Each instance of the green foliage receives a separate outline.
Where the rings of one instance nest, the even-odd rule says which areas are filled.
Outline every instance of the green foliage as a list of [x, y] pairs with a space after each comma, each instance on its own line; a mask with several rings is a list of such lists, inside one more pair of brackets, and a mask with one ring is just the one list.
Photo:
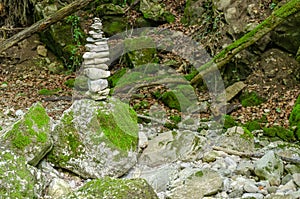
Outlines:
[[241, 136], [242, 138], [247, 139], [253, 139], [254, 137], [254, 135], [245, 127], [243, 127], [244, 132]]
[[163, 93], [161, 99], [164, 104], [170, 108], [176, 109], [176, 110], [180, 111], [181, 109], [180, 104], [174, 92], [173, 91], [170, 91]]
[[199, 72], [194, 68], [192, 68], [191, 72], [188, 74], [184, 76], [187, 81], [191, 81]]
[[296, 126], [295, 133], [296, 136], [299, 141], [300, 139], [300, 95], [299, 95], [296, 101], [292, 111], [289, 118], [289, 123], [291, 127]]
[[68, 65], [68, 69], [75, 70], [80, 66], [82, 58], [80, 54], [81, 42], [84, 37], [83, 33], [80, 27], [80, 17], [76, 15], [71, 15], [66, 18], [66, 23], [71, 24], [72, 30], [73, 41], [73, 45], [68, 45], [69, 48], [69, 52], [71, 52], [70, 60], [73, 62]]
[[140, 102], [134, 105], [133, 108], [135, 111], [142, 109], [148, 108], [149, 107], [149, 103], [146, 101], [140, 101]]
[[265, 101], [265, 99], [259, 96], [258, 95], [256, 92], [246, 92], [242, 94], [239, 99], [240, 100], [243, 107], [254, 106], [259, 105]]
[[265, 135], [271, 137], [275, 137], [275, 136], [280, 138], [285, 141], [295, 141], [295, 137], [293, 132], [280, 126], [274, 126], [272, 127], [267, 128], [265, 127], [263, 128], [264, 134]]
[[171, 117], [170, 115], [170, 120], [176, 124], [178, 124], [181, 120], [181, 116], [177, 115], [172, 115]]
[[170, 129], [170, 130], [177, 129], [178, 129], [178, 128], [177, 124], [172, 123], [168, 122], [167, 121], [164, 125], [164, 127]]

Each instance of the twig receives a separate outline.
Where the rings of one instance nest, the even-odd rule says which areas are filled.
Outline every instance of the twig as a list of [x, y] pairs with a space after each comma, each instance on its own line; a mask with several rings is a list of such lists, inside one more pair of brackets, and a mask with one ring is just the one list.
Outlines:
[[[240, 152], [235, 150], [223, 148], [224, 147], [213, 146], [213, 149], [218, 151], [222, 151], [228, 154], [232, 155], [241, 156], [239, 157], [256, 158], [260, 158], [264, 156], [264, 154], [262, 153], [248, 153]], [[276, 155], [281, 158], [284, 161], [289, 162], [295, 164], [300, 164], [300, 158], [298, 157], [292, 158], [283, 156], [279, 154]]]

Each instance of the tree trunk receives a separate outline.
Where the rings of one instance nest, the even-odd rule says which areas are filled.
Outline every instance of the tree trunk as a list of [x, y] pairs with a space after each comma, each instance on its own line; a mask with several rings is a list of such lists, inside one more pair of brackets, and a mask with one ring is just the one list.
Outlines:
[[63, 19], [73, 13], [86, 6], [94, 0], [77, 0], [62, 8], [56, 12], [49, 16], [35, 23], [31, 26], [5, 40], [0, 43], [0, 53], [14, 45], [20, 41], [30, 36], [34, 33], [40, 31], [42, 31], [46, 29], [51, 25]]
[[[223, 67], [237, 54], [244, 49], [248, 47], [257, 41], [284, 21], [290, 16], [296, 13], [300, 10], [300, 0], [293, 0], [289, 1], [281, 7], [276, 10], [266, 19], [255, 28], [233, 43], [227, 47], [219, 53], [209, 62], [203, 65], [198, 69], [199, 73], [191, 81], [192, 85], [196, 86], [202, 81], [202, 77], [212, 71]], [[218, 67], [211, 67], [216, 66]]]

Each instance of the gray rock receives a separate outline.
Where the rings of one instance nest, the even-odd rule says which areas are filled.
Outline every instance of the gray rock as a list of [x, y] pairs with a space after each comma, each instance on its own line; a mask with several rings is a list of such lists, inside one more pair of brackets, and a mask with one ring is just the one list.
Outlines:
[[50, 153], [47, 157], [49, 162], [53, 163], [57, 167], [66, 169], [84, 178], [99, 178], [105, 176], [111, 176], [118, 177], [124, 174], [136, 163], [138, 144], [138, 134], [137, 117], [134, 111], [127, 105], [115, 99], [109, 99], [109, 103], [103, 102], [96, 102], [93, 100], [76, 100], [71, 107], [65, 111], [62, 117], [52, 133], [55, 145]]
[[96, 93], [102, 91], [108, 87], [108, 81], [105, 79], [100, 79], [98, 80], [89, 80], [88, 83], [89, 91]]
[[40, 45], [38, 46], [37, 47], [37, 54], [43, 57], [46, 57], [47, 55], [47, 50], [45, 46], [41, 45]]
[[109, 52], [103, 51], [105, 52], [86, 52], [83, 54], [83, 58], [86, 59], [94, 59], [105, 58], [109, 56]]
[[172, 199], [193, 198], [201, 198], [204, 196], [208, 196], [216, 194], [216, 193], [222, 189], [222, 179], [220, 175], [216, 172], [211, 170], [205, 170], [199, 170], [191, 175], [186, 179], [182, 181], [180, 181], [176, 183], [176, 187], [172, 190], [171, 191], [171, 197]]
[[11, 150], [15, 153], [25, 158], [28, 163], [34, 166], [36, 166], [39, 162], [51, 149], [52, 145], [52, 141], [50, 136], [51, 126], [52, 126], [51, 121], [45, 110], [40, 103], [36, 103], [31, 107], [25, 115], [18, 121], [7, 131], [4, 134], [0, 139], [0, 145], [5, 147]]
[[292, 174], [292, 175], [296, 173], [300, 173], [300, 166], [298, 165], [288, 164], [285, 166], [285, 169], [288, 173]]
[[108, 43], [100, 45], [90, 44], [86, 44], [85, 47], [88, 51], [92, 52], [96, 52], [109, 51], [109, 48], [107, 44]]
[[105, 70], [108, 70], [108, 65], [106, 64], [87, 64], [84, 62], [82, 66], [84, 68], [97, 68]]
[[296, 173], [294, 174], [293, 175], [293, 179], [295, 183], [299, 188], [300, 186], [300, 173]]
[[9, 150], [4, 147], [0, 147], [0, 198], [41, 198], [42, 192], [45, 188], [47, 184], [47, 180], [36, 168], [31, 166], [27, 164], [25, 159], [19, 156], [13, 152]]
[[264, 195], [260, 193], [246, 193], [242, 195], [242, 198], [247, 199], [254, 199], [252, 198], [259, 199], [263, 199], [264, 197]]
[[249, 177], [252, 173], [254, 170], [254, 166], [251, 162], [244, 160], [242, 160], [238, 165], [236, 169], [236, 173], [239, 174]]
[[93, 80], [108, 78], [110, 75], [110, 71], [108, 71], [96, 68], [86, 68], [83, 73], [90, 79]]
[[94, 180], [88, 182], [83, 186], [77, 190], [61, 198], [64, 199], [75, 199], [98, 198], [112, 198], [110, 199], [117, 198], [123, 198], [140, 199], [144, 198], [151, 199], [158, 199], [158, 198], [152, 187], [143, 179], [117, 179], [106, 177], [105, 178]]
[[265, 179], [269, 181], [270, 183], [270, 185], [279, 185], [281, 181], [281, 176], [283, 173], [283, 163], [281, 159], [277, 157], [277, 156], [273, 151], [269, 151], [260, 159], [255, 162], [255, 167], [254, 171], [256, 175], [262, 179]]
[[84, 65], [92, 65], [105, 64], [108, 60], [109, 62], [109, 58], [96, 58], [94, 59], [84, 60]]
[[65, 181], [62, 179], [58, 178], [54, 178], [50, 184], [49, 185], [47, 195], [48, 196], [52, 198], [59, 198], [71, 192], [71, 188], [69, 184]]
[[259, 192], [259, 190], [257, 186], [256, 186], [254, 182], [250, 182], [252, 183], [246, 183], [244, 186], [245, 193], [246, 192], [251, 193], [255, 193]]
[[290, 180], [290, 181], [285, 184], [286, 185], [281, 185], [279, 188], [279, 190], [284, 191], [284, 192], [292, 190], [292, 191], [296, 191], [296, 186], [294, 182], [292, 181], [294, 180]]
[[163, 133], [159, 134], [158, 136], [153, 139], [149, 141], [148, 147], [144, 150], [139, 160], [140, 164], [151, 166], [151, 167], [160, 165], [171, 162], [175, 160], [186, 160], [196, 158], [201, 146], [204, 141], [203, 138], [199, 137], [193, 132], [187, 130], [182, 132], [174, 131], [170, 131]]
[[202, 159], [203, 161], [208, 163], [213, 162], [215, 161], [217, 156], [218, 156], [218, 153], [214, 151], [210, 151], [206, 153], [205, 153]]

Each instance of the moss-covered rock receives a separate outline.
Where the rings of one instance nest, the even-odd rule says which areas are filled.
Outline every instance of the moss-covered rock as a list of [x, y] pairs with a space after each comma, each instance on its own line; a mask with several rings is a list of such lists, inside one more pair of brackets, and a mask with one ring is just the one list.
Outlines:
[[122, 76], [126, 73], [126, 68], [123, 68], [119, 70], [109, 77], [108, 76], [108, 81], [111, 88], [115, 87], [117, 84], [117, 83]]
[[0, 141], [1, 145], [11, 150], [17, 154], [25, 158], [28, 163], [32, 165], [37, 165], [42, 158], [51, 150], [52, 145], [52, 141], [50, 137], [51, 125], [50, 119], [45, 110], [40, 103], [37, 103], [31, 107], [28, 112], [24, 115], [22, 119], [16, 122], [4, 135]]
[[298, 140], [300, 140], [300, 95], [299, 95], [296, 101], [293, 109], [290, 115], [289, 119], [289, 123], [291, 127], [296, 127], [295, 130], [295, 135]]
[[4, 147], [0, 147], [0, 163], [1, 161], [0, 168], [0, 198], [40, 198], [42, 192], [46, 185], [45, 181], [43, 177], [37, 170], [37, 169], [27, 164], [25, 159], [21, 157], [9, 150]]
[[142, 0], [140, 3], [140, 10], [143, 14], [144, 18], [152, 20], [158, 22], [173, 22], [175, 19], [175, 17], [169, 12], [164, 9], [165, 5], [156, 0]]
[[53, 149], [48, 156], [48, 160], [57, 166], [71, 171], [85, 178], [97, 178], [105, 176], [112, 176], [117, 177], [122, 175], [128, 171], [135, 163], [136, 159], [138, 142], [138, 130], [136, 113], [125, 104], [116, 99], [110, 99], [109, 102], [96, 102], [88, 99], [75, 101], [71, 107], [64, 113], [59, 123], [53, 131], [54, 145]]
[[158, 198], [153, 189], [144, 179], [117, 179], [107, 177], [95, 180], [88, 182], [78, 190], [62, 198], [74, 199], [105, 198], [114, 198], [119, 199], [123, 198], [140, 199], [144, 198], [147, 199], [158, 199]]
[[245, 127], [251, 132], [255, 130], [257, 130], [261, 129], [261, 123], [259, 121], [255, 120], [251, 121], [249, 121], [243, 126]]
[[274, 137], [276, 136], [280, 138], [285, 141], [295, 141], [295, 137], [293, 132], [283, 127], [279, 126], [274, 126], [272, 127], [268, 127], [270, 128], [265, 127], [263, 128], [264, 134], [265, 135], [270, 137]]
[[234, 119], [235, 118], [233, 118], [229, 115], [225, 115], [223, 116], [224, 120], [224, 125], [222, 126], [226, 129], [239, 125], [238, 124]]

